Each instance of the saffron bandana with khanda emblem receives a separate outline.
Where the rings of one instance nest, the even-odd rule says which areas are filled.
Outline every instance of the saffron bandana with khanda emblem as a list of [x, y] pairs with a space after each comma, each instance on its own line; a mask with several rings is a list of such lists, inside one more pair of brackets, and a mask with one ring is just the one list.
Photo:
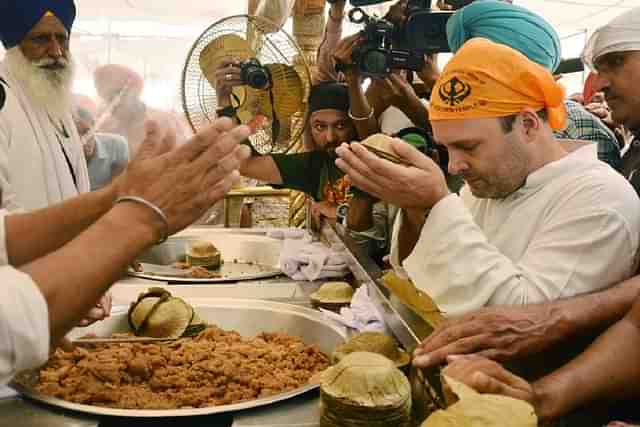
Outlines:
[[566, 111], [564, 105], [564, 91], [547, 69], [531, 61], [519, 52], [509, 47], [481, 38], [476, 38], [468, 41], [453, 57], [446, 66], [432, 91], [431, 103], [429, 107], [429, 117], [430, 121], [504, 117], [519, 113], [527, 106], [536, 110], [546, 109], [551, 128], [558, 130], [564, 129], [566, 121]]

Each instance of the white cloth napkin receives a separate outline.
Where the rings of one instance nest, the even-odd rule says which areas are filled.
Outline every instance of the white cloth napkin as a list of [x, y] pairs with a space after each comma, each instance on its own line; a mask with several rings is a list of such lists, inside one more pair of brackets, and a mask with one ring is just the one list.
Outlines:
[[288, 228], [278, 228], [267, 231], [267, 237], [283, 240], [288, 239], [300, 239], [304, 237], [306, 233], [304, 229]]
[[354, 294], [349, 307], [342, 307], [339, 314], [325, 309], [320, 309], [326, 316], [342, 324], [359, 332], [377, 332], [390, 334], [386, 326], [382, 316], [369, 296], [367, 286], [360, 286]]
[[336, 278], [343, 277], [348, 274], [347, 258], [344, 254], [326, 246], [320, 242], [311, 242], [310, 237], [306, 235], [304, 238], [294, 239], [286, 239], [283, 244], [282, 250], [280, 256], [280, 268], [285, 274], [295, 280], [300, 280], [311, 281], [328, 278]]

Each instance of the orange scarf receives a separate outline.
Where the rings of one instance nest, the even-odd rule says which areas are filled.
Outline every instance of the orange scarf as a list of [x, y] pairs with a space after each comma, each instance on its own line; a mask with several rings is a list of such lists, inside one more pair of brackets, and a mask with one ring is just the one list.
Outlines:
[[520, 113], [526, 106], [537, 110], [546, 109], [550, 125], [554, 129], [559, 130], [565, 128], [566, 114], [564, 103], [564, 90], [554, 79], [552, 74], [545, 68], [531, 61], [519, 52], [505, 45], [497, 44], [482, 38], [474, 38], [465, 43], [449, 62], [432, 90], [431, 104], [429, 108], [429, 119], [433, 121], [442, 120], [455, 120], [477, 118], [498, 118]]

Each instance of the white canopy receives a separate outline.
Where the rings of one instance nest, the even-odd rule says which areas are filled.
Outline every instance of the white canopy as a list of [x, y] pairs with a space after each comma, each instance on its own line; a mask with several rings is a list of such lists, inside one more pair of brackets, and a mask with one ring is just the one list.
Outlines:
[[[90, 95], [95, 95], [92, 78], [93, 70], [99, 65], [107, 63], [120, 63], [130, 66], [145, 77], [146, 84], [143, 96], [147, 102], [158, 107], [178, 109], [179, 105], [178, 90], [182, 67], [189, 49], [200, 33], [215, 21], [230, 15], [246, 13], [248, 5], [246, 0], [88, 0], [77, 0], [78, 20], [74, 28], [73, 51], [79, 65], [77, 91]], [[515, 0], [517, 4], [531, 9], [547, 18], [558, 31], [563, 41], [563, 54], [565, 58], [578, 56], [590, 32], [615, 16], [640, 4], [640, 0]], [[579, 90], [582, 80], [582, 75], [574, 75], [563, 81], [570, 91]], [[347, 33], [358, 31], [358, 26], [347, 25]]]

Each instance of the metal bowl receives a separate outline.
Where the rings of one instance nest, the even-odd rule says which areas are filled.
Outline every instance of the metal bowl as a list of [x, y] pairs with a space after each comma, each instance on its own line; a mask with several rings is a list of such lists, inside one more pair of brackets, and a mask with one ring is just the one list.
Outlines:
[[[141, 278], [169, 282], [198, 283], [212, 283], [231, 282], [269, 278], [281, 274], [279, 259], [283, 241], [262, 235], [257, 235], [234, 233], [209, 233], [200, 237], [174, 237], [159, 245], [154, 246], [139, 256], [137, 260], [142, 265], [143, 271], [139, 272], [129, 269], [129, 275]], [[187, 244], [197, 239], [209, 241], [214, 244], [221, 254], [223, 263], [219, 271], [221, 277], [207, 278], [197, 278], [191, 277], [188, 270], [181, 270], [171, 266], [177, 262], [184, 262]]]
[[[203, 299], [194, 305], [200, 317], [207, 322], [225, 329], [232, 329], [247, 337], [256, 335], [262, 332], [284, 332], [288, 334], [302, 337], [305, 343], [318, 345], [321, 351], [329, 355], [335, 348], [346, 340], [347, 334], [346, 330], [331, 321], [315, 310], [292, 305], [261, 300], [223, 299]], [[176, 417], [210, 415], [247, 409], [265, 405], [291, 398], [317, 388], [318, 384], [311, 384], [293, 391], [259, 399], [233, 404], [194, 409], [156, 410], [144, 410], [116, 409], [89, 405], [77, 404], [37, 393], [33, 387], [37, 382], [38, 370], [22, 372], [10, 386], [28, 398], [60, 408], [104, 416], [133, 417]], [[107, 337], [114, 333], [129, 331], [125, 313], [118, 313], [103, 321], [86, 328], [76, 328], [69, 335], [71, 339], [93, 332], [100, 337]]]

